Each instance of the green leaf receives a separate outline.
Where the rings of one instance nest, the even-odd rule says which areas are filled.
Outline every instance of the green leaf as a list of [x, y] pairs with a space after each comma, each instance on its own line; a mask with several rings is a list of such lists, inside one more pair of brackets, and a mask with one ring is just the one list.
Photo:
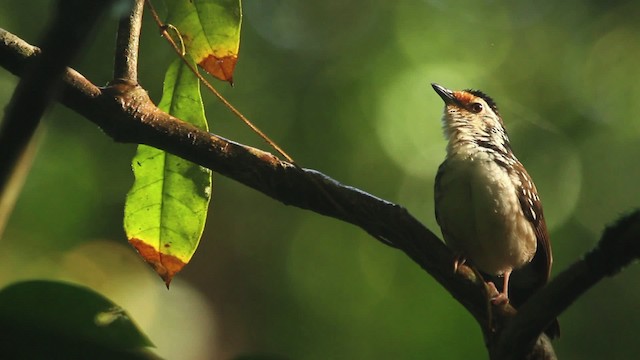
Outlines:
[[[124, 226], [129, 242], [163, 279], [168, 287], [174, 275], [188, 263], [198, 246], [204, 227], [211, 194], [211, 171], [176, 156], [146, 145], [140, 145], [132, 163], [135, 181], [127, 196], [125, 207]], [[169, 68], [166, 74], [163, 94], [159, 108], [204, 130], [208, 129], [201, 97], [198, 79], [181, 60], [177, 59]]]
[[[13, 352], [20, 351], [29, 353], [30, 349], [16, 349], [22, 344], [31, 342], [33, 346], [41, 346], [35, 339], [57, 339], [52, 343], [60, 349], [65, 345], [71, 348], [99, 348], [115, 351], [135, 350], [153, 345], [149, 339], [140, 331], [124, 310], [103, 296], [85, 287], [54, 281], [35, 280], [12, 284], [0, 291], [0, 331], [3, 335], [0, 341], [11, 348]], [[2, 346], [3, 355], [7, 356], [7, 348]]]
[[242, 17], [241, 0], [167, 0], [168, 15], [167, 23], [177, 28], [188, 54], [206, 71], [212, 75], [224, 81], [231, 81], [238, 55]]

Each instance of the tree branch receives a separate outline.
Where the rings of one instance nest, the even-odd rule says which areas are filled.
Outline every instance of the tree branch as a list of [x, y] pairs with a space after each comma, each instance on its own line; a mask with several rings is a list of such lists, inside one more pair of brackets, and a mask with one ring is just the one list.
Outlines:
[[12, 197], [7, 195], [10, 190], [9, 184], [20, 186], [17, 182], [12, 180], [16, 174], [20, 174], [20, 159], [27, 159], [24, 155], [42, 116], [60, 83], [61, 76], [66, 70], [66, 66], [76, 55], [95, 26], [99, 17], [112, 0], [104, 0], [92, 2], [81, 0], [71, 1], [67, 0], [58, 2], [53, 20], [46, 31], [42, 44], [42, 55], [28, 65], [31, 67], [21, 79], [13, 94], [0, 127], [0, 202], [3, 209], [11, 208], [12, 204], [7, 204]]
[[[538, 336], [546, 326], [587, 289], [605, 275], [610, 275], [640, 255], [638, 237], [640, 225], [640, 216], [636, 213], [606, 232], [598, 248], [554, 279], [516, 312], [509, 304], [492, 308], [488, 301], [491, 290], [471, 268], [462, 265], [457, 273], [453, 274], [453, 254], [437, 237], [400, 206], [383, 200], [352, 187], [346, 186], [314, 170], [297, 168], [267, 152], [237, 143], [198, 129], [157, 109], [143, 89], [136, 85], [121, 83], [102, 89], [95, 86], [77, 72], [68, 69], [64, 77], [64, 88], [59, 101], [79, 113], [100, 127], [116, 141], [151, 145], [177, 155], [244, 184], [288, 205], [295, 206], [357, 225], [376, 238], [383, 239], [404, 252], [446, 288], [478, 321], [484, 333], [492, 359], [524, 358], [517, 355], [527, 353], [527, 358], [543, 359], [554, 358], [553, 349], [545, 335]], [[0, 65], [20, 77], [31, 59], [38, 56], [35, 48], [5, 31], [0, 29]]]
[[606, 276], [614, 276], [634, 260], [640, 259], [640, 210], [636, 210], [605, 230], [596, 248], [558, 275], [545, 287], [532, 296], [506, 326], [496, 343], [497, 359], [519, 359], [524, 358], [523, 350], [531, 347], [532, 339], [549, 325], [551, 321], [559, 315], [590, 288]]
[[133, 84], [138, 84], [138, 55], [139, 41], [142, 22], [142, 18], [144, 7], [144, 0], [134, 0], [133, 7], [127, 17], [123, 17], [119, 22], [116, 40], [113, 80], [130, 82]]

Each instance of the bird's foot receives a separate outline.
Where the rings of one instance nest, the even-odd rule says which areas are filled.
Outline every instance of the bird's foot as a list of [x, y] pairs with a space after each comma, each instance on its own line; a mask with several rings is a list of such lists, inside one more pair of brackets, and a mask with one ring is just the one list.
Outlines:
[[454, 258], [454, 273], [457, 273], [459, 267], [464, 264], [466, 263], [466, 259], [464, 256], [460, 255], [456, 255]]
[[497, 288], [493, 282], [486, 282], [489, 287], [489, 293], [491, 297], [491, 301], [493, 305], [503, 305], [509, 302], [508, 295], [503, 292], [498, 292]]
[[497, 305], [503, 305], [508, 303], [509, 301], [508, 297], [503, 293], [501, 293], [491, 299], [492, 304]]

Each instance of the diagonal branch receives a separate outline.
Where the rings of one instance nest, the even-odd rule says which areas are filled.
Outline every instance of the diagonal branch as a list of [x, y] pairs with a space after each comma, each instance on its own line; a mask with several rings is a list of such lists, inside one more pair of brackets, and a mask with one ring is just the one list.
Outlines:
[[74, 1], [59, 1], [55, 9], [55, 15], [42, 40], [42, 55], [32, 62], [26, 76], [22, 77], [12, 96], [0, 127], [0, 207], [4, 209], [10, 208], [11, 190], [9, 185], [18, 186], [17, 175], [24, 166], [21, 162], [28, 158], [27, 153], [31, 140], [47, 107], [60, 83], [60, 77], [66, 71], [66, 67], [80, 50], [101, 15], [113, 0], [102, 0], [89, 3], [83, 0]]

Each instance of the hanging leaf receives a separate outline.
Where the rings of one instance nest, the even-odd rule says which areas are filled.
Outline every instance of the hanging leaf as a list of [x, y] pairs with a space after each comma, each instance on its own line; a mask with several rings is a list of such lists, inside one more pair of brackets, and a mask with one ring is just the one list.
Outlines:
[[177, 29], [189, 55], [206, 71], [219, 79], [232, 83], [232, 76], [238, 57], [242, 16], [240, 0], [167, 0], [168, 17], [166, 22]]
[[124, 310], [103, 296], [88, 288], [76, 285], [53, 281], [36, 280], [17, 283], [8, 286], [0, 291], [0, 331], [3, 345], [2, 350], [4, 356], [19, 358], [47, 358], [55, 354], [47, 353], [53, 345], [56, 356], [63, 358], [75, 358], [71, 355], [83, 351], [85, 356], [109, 353], [114, 355], [124, 352], [153, 346], [149, 339], [142, 333]]
[[[211, 171], [176, 156], [146, 145], [140, 145], [132, 163], [135, 181], [127, 196], [125, 207], [124, 226], [129, 242], [163, 279], [168, 287], [173, 277], [188, 263], [198, 246], [205, 222], [211, 194]], [[198, 79], [181, 60], [177, 59], [169, 68], [166, 74], [163, 93], [159, 108], [204, 130], [208, 129], [201, 97]]]

